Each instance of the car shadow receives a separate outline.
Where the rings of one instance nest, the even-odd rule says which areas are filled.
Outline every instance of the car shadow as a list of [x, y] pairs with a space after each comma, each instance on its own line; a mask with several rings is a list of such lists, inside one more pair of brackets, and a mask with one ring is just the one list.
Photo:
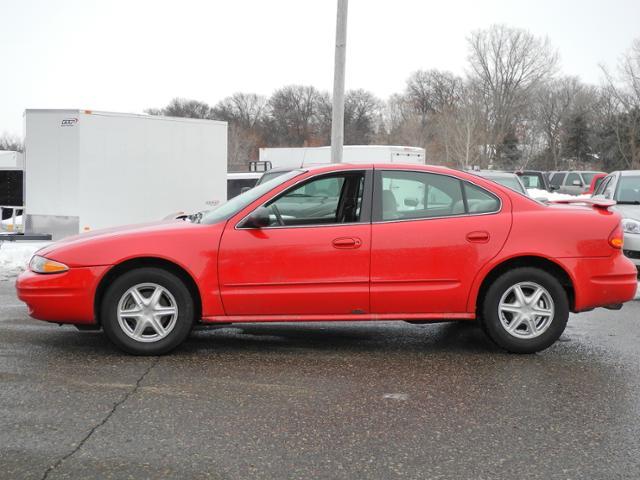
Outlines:
[[455, 322], [436, 324], [413, 325], [402, 322], [383, 322], [341, 323], [240, 324], [208, 330], [202, 329], [194, 331], [191, 336], [176, 352], [187, 354], [195, 352], [229, 352], [241, 350], [247, 352], [310, 350], [314, 351], [391, 352], [437, 353], [448, 352], [466, 352], [470, 353], [501, 352], [484, 334], [475, 322]]

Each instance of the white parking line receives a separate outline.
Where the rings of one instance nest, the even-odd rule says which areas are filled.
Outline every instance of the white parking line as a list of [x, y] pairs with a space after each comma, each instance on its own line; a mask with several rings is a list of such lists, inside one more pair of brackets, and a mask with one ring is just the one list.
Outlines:
[[382, 396], [383, 399], [389, 399], [396, 400], [405, 401], [409, 398], [408, 394], [398, 393], [387, 393]]

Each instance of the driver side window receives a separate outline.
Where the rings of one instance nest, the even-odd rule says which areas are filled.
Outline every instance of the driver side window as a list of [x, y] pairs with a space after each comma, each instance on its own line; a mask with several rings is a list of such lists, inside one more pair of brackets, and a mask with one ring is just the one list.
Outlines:
[[364, 189], [364, 172], [347, 172], [342, 174], [323, 176], [313, 179], [293, 188], [266, 205], [270, 215], [270, 226], [304, 226], [358, 222], [360, 219]]

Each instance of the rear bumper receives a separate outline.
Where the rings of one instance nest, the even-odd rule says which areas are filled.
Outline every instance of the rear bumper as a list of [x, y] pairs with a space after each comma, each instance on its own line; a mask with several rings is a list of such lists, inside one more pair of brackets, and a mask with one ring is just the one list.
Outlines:
[[624, 303], [634, 299], [638, 287], [637, 270], [634, 264], [622, 254], [617, 254], [611, 257], [593, 258], [567, 258], [561, 259], [567, 271], [571, 272], [575, 293], [574, 311], [577, 312]]
[[59, 323], [80, 324], [95, 324], [94, 299], [97, 286], [100, 279], [109, 268], [109, 266], [98, 266], [94, 267], [71, 268], [65, 272], [57, 274], [38, 274], [27, 270], [18, 277], [16, 284], [18, 298], [27, 304], [30, 316], [36, 319]]

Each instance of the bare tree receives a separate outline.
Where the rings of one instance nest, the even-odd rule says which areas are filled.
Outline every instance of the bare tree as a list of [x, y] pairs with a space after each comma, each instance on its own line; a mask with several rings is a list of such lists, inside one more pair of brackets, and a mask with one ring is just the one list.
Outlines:
[[279, 145], [293, 146], [297, 147], [309, 145], [318, 132], [318, 106], [323, 95], [314, 87], [293, 85], [284, 87], [274, 92], [269, 101], [270, 114], [278, 141]]
[[159, 115], [179, 117], [194, 118], [206, 119], [211, 117], [211, 107], [207, 104], [203, 102], [181, 98], [174, 98], [166, 107], [159, 109], [147, 109], [145, 112], [151, 115]]
[[633, 42], [631, 47], [623, 56], [618, 66], [617, 75], [611, 74], [606, 68], [602, 67], [607, 83], [606, 88], [611, 97], [615, 100], [617, 113], [613, 118], [614, 122], [613, 130], [615, 134], [618, 152], [627, 168], [640, 168], [640, 37]]
[[8, 133], [4, 133], [0, 138], [0, 150], [15, 151], [23, 152], [24, 148], [23, 143], [20, 138], [16, 136], [10, 135]]
[[469, 60], [471, 68], [471, 76], [477, 81], [486, 105], [489, 139], [490, 144], [486, 146], [487, 153], [495, 159], [499, 154], [500, 147], [507, 133], [515, 129], [520, 110], [526, 105], [530, 94], [542, 82], [551, 78], [555, 73], [559, 57], [547, 39], [540, 39], [525, 30], [512, 28], [502, 25], [495, 25], [486, 30], [479, 30], [472, 33], [468, 40], [470, 49]]
[[257, 127], [264, 119], [267, 113], [267, 98], [253, 93], [236, 93], [231, 96], [224, 99], [214, 106], [210, 115], [214, 118], [235, 123], [246, 129], [252, 129]]

